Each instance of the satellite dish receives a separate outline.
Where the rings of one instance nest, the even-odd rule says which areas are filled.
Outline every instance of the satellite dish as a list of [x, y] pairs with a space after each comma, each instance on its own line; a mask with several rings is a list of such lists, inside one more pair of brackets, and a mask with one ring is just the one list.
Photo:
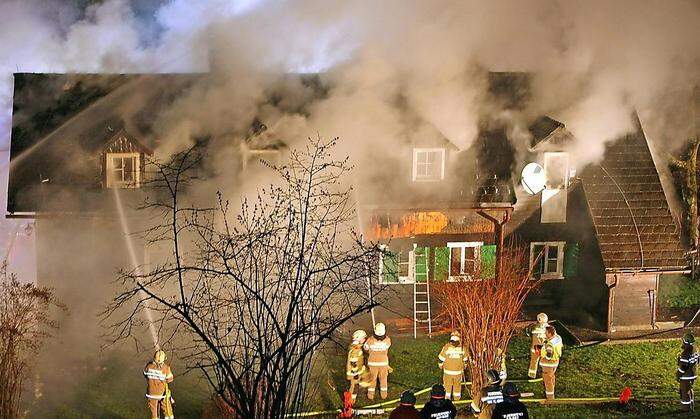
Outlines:
[[538, 164], [533, 162], [526, 165], [523, 169], [521, 175], [521, 183], [527, 193], [531, 195], [535, 195], [545, 189], [546, 181], [546, 176], [543, 167]]

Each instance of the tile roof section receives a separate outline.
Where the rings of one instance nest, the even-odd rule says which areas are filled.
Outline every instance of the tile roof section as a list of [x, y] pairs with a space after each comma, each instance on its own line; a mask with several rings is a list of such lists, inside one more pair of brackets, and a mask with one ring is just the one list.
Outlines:
[[642, 129], [638, 127], [637, 131], [619, 139], [607, 146], [604, 159], [600, 164], [591, 165], [585, 169], [581, 177], [593, 220], [605, 268], [609, 270], [646, 269], [672, 270], [685, 268], [687, 266], [677, 227], [671, 215], [658, 173]]

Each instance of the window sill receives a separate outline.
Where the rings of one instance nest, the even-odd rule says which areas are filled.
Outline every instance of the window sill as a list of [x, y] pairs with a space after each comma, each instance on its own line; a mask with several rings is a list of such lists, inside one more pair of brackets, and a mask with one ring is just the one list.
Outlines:
[[552, 274], [548, 274], [540, 275], [538, 279], [538, 275], [531, 276], [531, 280], [540, 279], [547, 280], [558, 280], [565, 279], [565, 277], [561, 274], [556, 273]]

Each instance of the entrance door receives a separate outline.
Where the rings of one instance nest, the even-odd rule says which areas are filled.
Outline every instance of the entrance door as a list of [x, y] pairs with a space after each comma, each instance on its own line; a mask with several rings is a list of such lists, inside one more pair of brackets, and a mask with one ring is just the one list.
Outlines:
[[616, 331], [638, 329], [652, 328], [655, 320], [656, 296], [658, 289], [658, 275], [641, 273], [633, 274], [610, 274], [612, 282], [617, 284], [611, 289], [609, 313], [609, 328], [611, 332]]

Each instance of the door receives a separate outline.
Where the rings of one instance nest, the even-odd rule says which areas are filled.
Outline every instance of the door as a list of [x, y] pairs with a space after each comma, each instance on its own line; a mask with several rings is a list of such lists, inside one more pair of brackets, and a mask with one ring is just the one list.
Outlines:
[[613, 274], [616, 285], [612, 288], [610, 298], [610, 309], [609, 328], [611, 332], [624, 330], [652, 328], [655, 320], [656, 302], [656, 296], [658, 288], [658, 274], [652, 274], [638, 273], [636, 274], [625, 273], [621, 274]]

